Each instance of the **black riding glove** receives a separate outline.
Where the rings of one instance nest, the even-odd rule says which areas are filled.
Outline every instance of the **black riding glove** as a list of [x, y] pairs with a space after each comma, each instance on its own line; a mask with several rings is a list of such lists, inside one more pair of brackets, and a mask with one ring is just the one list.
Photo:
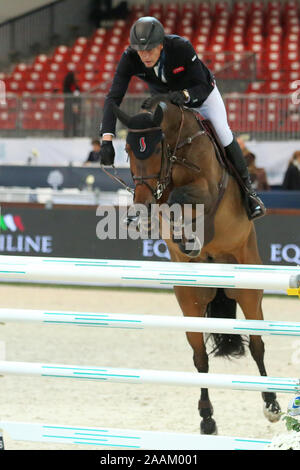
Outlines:
[[142, 104], [141, 108], [144, 109], [150, 109], [153, 101], [153, 97], [151, 96], [147, 98], [146, 98]]
[[185, 104], [189, 101], [183, 92], [184, 91], [170, 91], [168, 95], [171, 102], [172, 103], [179, 106], [183, 106]]
[[111, 166], [114, 162], [115, 152], [113, 145], [111, 141], [102, 141], [100, 152], [100, 163], [103, 165]]

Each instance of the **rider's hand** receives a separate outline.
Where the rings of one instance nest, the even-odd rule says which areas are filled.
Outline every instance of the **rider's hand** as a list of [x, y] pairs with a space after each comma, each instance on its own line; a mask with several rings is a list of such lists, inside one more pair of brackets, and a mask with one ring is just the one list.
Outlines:
[[170, 91], [168, 94], [169, 98], [171, 102], [172, 103], [179, 106], [183, 106], [185, 104], [189, 101], [189, 99], [185, 94], [183, 91]]
[[147, 98], [146, 98], [142, 104], [141, 108], [146, 110], [151, 108], [153, 100], [153, 97], [151, 96]]
[[112, 141], [103, 140], [101, 145], [100, 154], [100, 164], [109, 166], [113, 165], [115, 156], [115, 151], [113, 146]]

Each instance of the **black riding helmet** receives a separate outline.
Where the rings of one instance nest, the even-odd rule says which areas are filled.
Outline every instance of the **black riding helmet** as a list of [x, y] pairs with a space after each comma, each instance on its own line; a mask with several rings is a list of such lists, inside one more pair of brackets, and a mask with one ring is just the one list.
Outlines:
[[131, 28], [130, 33], [130, 43], [131, 47], [135, 50], [148, 50], [152, 49], [156, 47], [163, 42], [165, 34], [164, 29], [162, 25], [156, 18], [152, 17], [142, 17], [135, 22]]

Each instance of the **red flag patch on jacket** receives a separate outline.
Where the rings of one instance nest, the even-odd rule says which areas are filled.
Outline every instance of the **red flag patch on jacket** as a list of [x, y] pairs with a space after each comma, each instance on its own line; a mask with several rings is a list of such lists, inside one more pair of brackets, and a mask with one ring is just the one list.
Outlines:
[[173, 68], [173, 73], [176, 74], [184, 71], [186, 69], [182, 66], [180, 66], [178, 67], [174, 69]]

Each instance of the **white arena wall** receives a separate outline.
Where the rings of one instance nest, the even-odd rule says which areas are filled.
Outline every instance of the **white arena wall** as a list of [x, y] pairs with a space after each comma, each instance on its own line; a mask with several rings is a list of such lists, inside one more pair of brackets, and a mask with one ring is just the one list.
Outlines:
[[[91, 148], [91, 139], [87, 138], [75, 138], [66, 140], [62, 138], [53, 139], [49, 138], [2, 138], [0, 144], [0, 165], [11, 164], [27, 165], [29, 156], [33, 164], [51, 166], [57, 166], [80, 165], [84, 163]], [[292, 156], [293, 152], [300, 149], [300, 141], [295, 140], [279, 142], [271, 141], [260, 142], [254, 140], [247, 142], [247, 146], [256, 156], [256, 166], [265, 168], [267, 175], [269, 184], [274, 185], [278, 185], [282, 184], [284, 174], [287, 168], [289, 160]], [[116, 166], [121, 167], [128, 167], [127, 159], [127, 155], [124, 150], [125, 142], [123, 139], [115, 139], [114, 144], [116, 151]]]

